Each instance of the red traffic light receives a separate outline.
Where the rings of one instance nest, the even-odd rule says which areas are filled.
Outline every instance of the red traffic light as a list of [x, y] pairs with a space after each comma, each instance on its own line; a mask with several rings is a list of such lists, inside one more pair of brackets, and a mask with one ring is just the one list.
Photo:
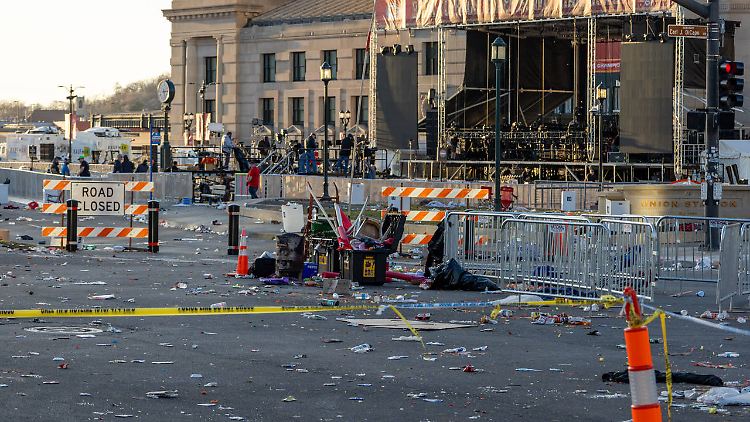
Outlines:
[[727, 61], [721, 63], [720, 68], [721, 72], [727, 75], [740, 76], [744, 76], [744, 63], [742, 62]]

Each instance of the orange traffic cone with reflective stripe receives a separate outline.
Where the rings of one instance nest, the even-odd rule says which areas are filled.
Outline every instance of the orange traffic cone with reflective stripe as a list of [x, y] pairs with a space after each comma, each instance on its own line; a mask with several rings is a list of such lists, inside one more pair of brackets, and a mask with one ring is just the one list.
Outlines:
[[624, 292], [625, 300], [625, 312], [629, 327], [624, 330], [624, 334], [628, 361], [628, 370], [631, 395], [631, 413], [633, 422], [662, 422], [661, 411], [658, 400], [658, 395], [647, 327], [642, 324], [642, 316], [636, 293], [631, 287], [627, 287]]
[[249, 272], [249, 260], [247, 248], [247, 236], [246, 231], [244, 228], [241, 233], [239, 245], [239, 251], [237, 265], [235, 273], [235, 276], [247, 276]]

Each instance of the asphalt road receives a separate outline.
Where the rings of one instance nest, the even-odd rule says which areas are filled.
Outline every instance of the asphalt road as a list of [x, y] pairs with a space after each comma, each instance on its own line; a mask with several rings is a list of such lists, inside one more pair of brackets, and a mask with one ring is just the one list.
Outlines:
[[[65, 421], [135, 419], [149, 421], [198, 420], [415, 421], [489, 420], [494, 421], [624, 421], [630, 418], [629, 385], [601, 382], [601, 373], [626, 369], [623, 330], [626, 324], [617, 309], [591, 313], [575, 308], [544, 308], [546, 312], [592, 317], [592, 327], [531, 325], [529, 309], [514, 309], [514, 316], [494, 324], [423, 333], [426, 350], [417, 342], [395, 341], [391, 338], [410, 335], [409, 331], [349, 326], [335, 318], [347, 316], [378, 318], [373, 312], [321, 313], [327, 320], [310, 319], [294, 314], [93, 319], [0, 320], [0, 412], [4, 420]], [[0, 309], [56, 308], [203, 306], [225, 301], [228, 306], [285, 305], [316, 305], [322, 297], [319, 288], [296, 286], [265, 286], [257, 281], [223, 277], [234, 265], [225, 255], [223, 235], [191, 232], [178, 227], [162, 229], [162, 253], [154, 255], [138, 252], [115, 253], [100, 243], [96, 250], [74, 253], [0, 248]], [[670, 318], [666, 324], [673, 370], [719, 375], [726, 382], [747, 383], [750, 338]], [[464, 292], [420, 291], [401, 282], [363, 290], [373, 295], [402, 295], [424, 302], [495, 300], [498, 296]], [[674, 421], [741, 421], [750, 417], [749, 408], [722, 407], [713, 415], [693, 400], [675, 399]], [[0, 227], [20, 233], [38, 234], [38, 226], [49, 224], [37, 212], [0, 210]], [[675, 312], [686, 308], [693, 316], [714, 307], [711, 294], [703, 298], [690, 294], [675, 298], [661, 292], [655, 303]], [[432, 309], [432, 321], [479, 321], [490, 309]], [[254, 254], [272, 246], [266, 235], [278, 231], [278, 225], [247, 223], [257, 228], [250, 246]], [[698, 368], [692, 362], [733, 363], [733, 369]], [[176, 398], [147, 398], [147, 391], [177, 390]], [[655, 367], [664, 370], [662, 344], [653, 344]], [[374, 349], [361, 355], [349, 349], [366, 342]], [[728, 325], [744, 328], [735, 318], [748, 313], [732, 313]], [[740, 352], [740, 358], [722, 358], [715, 355], [727, 351]], [[90, 300], [91, 295], [115, 294], [113, 300]], [[464, 346], [469, 353], [457, 354], [443, 350]], [[480, 370], [472, 373], [455, 370], [469, 364]], [[661, 337], [657, 324], [652, 325], [651, 338]], [[404, 316], [413, 321], [417, 311], [404, 310]], [[173, 288], [178, 281], [188, 284], [186, 289]], [[674, 385], [677, 390], [691, 389], [693, 385]], [[685, 285], [686, 291], [709, 288]], [[342, 303], [364, 303], [347, 297]], [[174, 241], [179, 238], [195, 238], [200, 240]], [[16, 220], [27, 215], [32, 221]]]

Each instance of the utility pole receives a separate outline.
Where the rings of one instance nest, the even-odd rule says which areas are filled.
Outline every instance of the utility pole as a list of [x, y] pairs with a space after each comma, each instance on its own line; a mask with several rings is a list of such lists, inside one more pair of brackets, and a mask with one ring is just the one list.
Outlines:
[[[720, 101], [719, 96], [719, 78], [718, 69], [720, 58], [721, 36], [720, 0], [709, 0], [705, 3], [694, 0], [671, 0], [707, 20], [708, 32], [706, 51], [706, 123], [705, 127], [706, 153], [705, 182], [706, 186], [705, 217], [719, 217], [719, 198], [715, 197], [714, 185], [718, 183], [720, 188], [722, 175], [718, 175], [719, 143], [719, 126], [718, 122]], [[718, 247], [719, 239], [719, 228], [710, 228], [707, 232], [707, 246], [712, 249]]]

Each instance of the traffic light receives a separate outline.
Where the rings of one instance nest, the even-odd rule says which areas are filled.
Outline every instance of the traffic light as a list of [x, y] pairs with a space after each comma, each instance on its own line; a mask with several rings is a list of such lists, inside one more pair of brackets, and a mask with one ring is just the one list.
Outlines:
[[720, 93], [720, 108], [723, 110], [730, 110], [736, 107], [742, 108], [744, 103], [744, 98], [742, 94], [744, 86], [744, 62], [722, 61], [719, 67]]

